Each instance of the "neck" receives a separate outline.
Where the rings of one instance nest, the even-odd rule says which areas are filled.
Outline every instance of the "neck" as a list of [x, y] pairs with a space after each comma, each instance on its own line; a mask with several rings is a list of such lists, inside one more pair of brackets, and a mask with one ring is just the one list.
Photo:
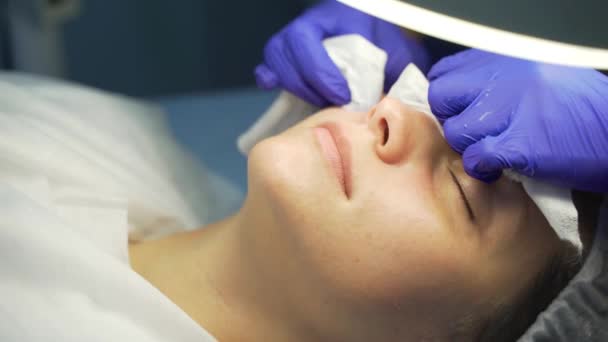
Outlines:
[[295, 328], [295, 320], [291, 320], [279, 292], [272, 286], [281, 284], [270, 281], [257, 271], [254, 258], [249, 254], [241, 233], [249, 228], [243, 223], [242, 215], [238, 214], [227, 219], [192, 232], [176, 234], [163, 239], [130, 246], [130, 256], [133, 269], [155, 286], [198, 323], [219, 340], [303, 340], [302, 332]]
[[[279, 232], [257, 223], [269, 221], [268, 217], [260, 217], [265, 211], [242, 208], [235, 216], [192, 232], [176, 234], [163, 239], [130, 246], [130, 256], [133, 269], [161, 291], [201, 326], [221, 341], [307, 341], [330, 340], [361, 341], [378, 340], [385, 341], [398, 339], [393, 334], [396, 326], [401, 330], [406, 329], [401, 322], [393, 322], [392, 328], [384, 324], [395, 319], [398, 312], [390, 315], [382, 314], [345, 303], [352, 299], [323, 290], [323, 286], [306, 277], [305, 267], [287, 257], [291, 252], [277, 236]], [[404, 340], [440, 340], [431, 338], [408, 338]], [[249, 226], [248, 222], [256, 222], [256, 226]]]

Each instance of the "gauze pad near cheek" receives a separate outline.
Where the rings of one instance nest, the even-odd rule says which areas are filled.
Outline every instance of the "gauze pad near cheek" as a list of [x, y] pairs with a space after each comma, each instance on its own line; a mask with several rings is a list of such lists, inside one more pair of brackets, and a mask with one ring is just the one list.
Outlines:
[[[521, 183], [524, 189], [545, 217], [560, 239], [570, 242], [582, 253], [582, 244], [578, 228], [578, 213], [572, 201], [570, 189], [558, 187], [520, 175], [511, 170], [505, 170], [504, 175], [514, 181]], [[399, 100], [403, 103], [417, 110], [430, 116], [437, 124], [441, 131], [441, 126], [436, 118], [432, 113], [428, 101], [428, 93], [429, 83], [425, 76], [411, 63], [390, 90], [388, 96]]]
[[578, 228], [578, 212], [573, 202], [570, 189], [555, 186], [520, 175], [511, 170], [506, 170], [502, 173], [512, 180], [521, 183], [528, 194], [545, 217], [560, 239], [571, 242], [581, 253], [583, 247]]
[[[351, 94], [351, 102], [343, 107], [348, 110], [367, 112], [381, 100], [384, 84], [384, 71], [387, 59], [387, 55], [385, 51], [377, 47], [361, 36], [352, 34], [326, 39], [323, 43], [329, 56], [345, 78]], [[283, 91], [266, 112], [244, 133], [238, 138], [237, 143], [239, 150], [246, 156], [257, 142], [281, 132], [319, 110], [320, 109], [287, 92]]]

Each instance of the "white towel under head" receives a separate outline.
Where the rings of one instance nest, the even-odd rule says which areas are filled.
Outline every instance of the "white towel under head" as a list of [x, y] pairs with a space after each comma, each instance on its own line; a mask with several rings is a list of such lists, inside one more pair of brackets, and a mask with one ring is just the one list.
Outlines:
[[[345, 35], [324, 40], [324, 45], [329, 55], [347, 80], [352, 100], [344, 108], [355, 111], [368, 111], [381, 100], [384, 81], [384, 71], [387, 59], [386, 53], [359, 35]], [[562, 188], [528, 178], [507, 170], [504, 174], [512, 180], [522, 183], [525, 190], [543, 214], [560, 239], [571, 242], [581, 253], [582, 244], [578, 230], [578, 214], [571, 197], [570, 189]], [[279, 133], [317, 111], [318, 109], [293, 95], [284, 91], [254, 125], [239, 137], [237, 144], [241, 152], [246, 155], [256, 143], [266, 138]], [[439, 124], [432, 113], [427, 99], [429, 82], [415, 65], [410, 63], [390, 90], [388, 96], [396, 99], [431, 117]]]

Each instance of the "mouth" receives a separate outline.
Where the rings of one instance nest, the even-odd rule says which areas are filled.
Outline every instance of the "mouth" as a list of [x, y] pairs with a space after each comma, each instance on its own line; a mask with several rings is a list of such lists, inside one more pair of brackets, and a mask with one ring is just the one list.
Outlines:
[[350, 143], [337, 124], [332, 122], [328, 122], [314, 128], [315, 135], [321, 147], [322, 153], [336, 176], [338, 181], [342, 188], [346, 197], [350, 198], [352, 193], [351, 178], [351, 150]]

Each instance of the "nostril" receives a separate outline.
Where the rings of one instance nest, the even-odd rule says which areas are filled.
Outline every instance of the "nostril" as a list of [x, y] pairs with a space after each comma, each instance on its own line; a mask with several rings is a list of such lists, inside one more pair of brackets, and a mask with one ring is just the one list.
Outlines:
[[383, 132], [383, 140], [382, 144], [383, 146], [387, 144], [389, 137], [389, 127], [387, 122], [386, 119], [382, 119], [380, 122], [381, 131]]

